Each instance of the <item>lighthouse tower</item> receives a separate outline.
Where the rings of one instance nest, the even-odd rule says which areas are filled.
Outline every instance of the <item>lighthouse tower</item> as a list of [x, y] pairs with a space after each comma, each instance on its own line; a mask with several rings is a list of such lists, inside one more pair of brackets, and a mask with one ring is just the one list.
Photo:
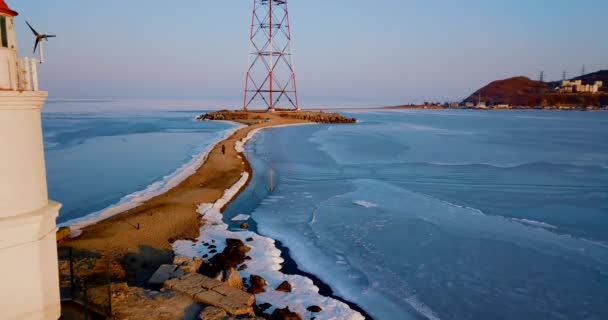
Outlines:
[[0, 319], [58, 319], [60, 315], [60, 306], [56, 238], [56, 218], [61, 205], [48, 199], [41, 121], [41, 109], [47, 98], [47, 92], [39, 91], [37, 71], [38, 62], [34, 59], [18, 58], [14, 19], [19, 14], [10, 9], [4, 0], [0, 0]]

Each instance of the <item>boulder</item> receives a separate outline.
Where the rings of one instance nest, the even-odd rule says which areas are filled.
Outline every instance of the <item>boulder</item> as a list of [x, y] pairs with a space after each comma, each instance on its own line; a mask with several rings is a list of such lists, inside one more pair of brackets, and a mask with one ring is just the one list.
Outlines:
[[175, 256], [173, 260], [173, 263], [174, 265], [183, 266], [187, 265], [190, 261], [191, 260], [189, 257], [185, 256]]
[[231, 269], [224, 271], [224, 283], [229, 286], [242, 290], [244, 289], [244, 285], [239, 273], [235, 268], [231, 268]]
[[265, 303], [261, 304], [257, 306], [259, 310], [264, 311], [265, 311], [270, 308], [272, 307], [272, 305], [268, 303]]
[[302, 319], [297, 313], [290, 311], [288, 307], [287, 308], [281, 309], [276, 309], [272, 314], [270, 318], [272, 320], [302, 320]]
[[283, 281], [276, 289], [276, 291], [286, 292], [290, 292], [292, 291], [292, 287], [290, 283], [286, 281]]
[[246, 223], [242, 223], [240, 226], [241, 229], [249, 229], [250, 225], [249, 224], [245, 222]]
[[197, 257], [196, 257], [191, 260], [189, 260], [186, 264], [181, 267], [186, 273], [193, 273], [197, 272], [204, 263], [207, 263], [207, 261], [201, 258]]
[[227, 313], [223, 309], [211, 306], [207, 306], [202, 312], [199, 316], [199, 320], [223, 320], [227, 318]]
[[179, 266], [184, 272], [188, 273], [192, 273], [197, 272], [204, 263], [207, 263], [207, 261], [199, 257], [196, 257], [192, 259], [188, 258], [190, 257], [182, 256], [176, 256], [175, 258], [174, 256], [173, 264]]
[[185, 294], [193, 298], [194, 296], [202, 291], [207, 291], [222, 285], [222, 282], [204, 276], [196, 273], [188, 274], [181, 277], [168, 280], [164, 283], [164, 287], [171, 290]]
[[[246, 258], [246, 254], [252, 249], [247, 246], [239, 239], [226, 239], [227, 246], [221, 253], [214, 256], [210, 261], [217, 270], [226, 270], [237, 266], [243, 263]], [[214, 250], [210, 251], [213, 252]]]
[[312, 306], [310, 306], [306, 309], [309, 311], [314, 313], [318, 313], [318, 312], [322, 311], [322, 308], [318, 306], [314, 305]]
[[267, 283], [263, 277], [255, 275], [250, 275], [250, 277], [249, 281], [251, 285], [248, 290], [247, 292], [251, 293], [252, 294], [256, 294], [261, 293], [266, 291], [265, 289], [267, 285]]
[[230, 315], [238, 316], [245, 315], [254, 315], [253, 306], [255, 300], [254, 296], [243, 291], [216, 280], [197, 273], [191, 273], [181, 277], [165, 282], [165, 288], [174, 291], [178, 292], [190, 297], [195, 301], [207, 305], [223, 309]]
[[148, 281], [149, 285], [154, 286], [161, 286], [167, 281], [173, 279], [178, 278], [184, 275], [184, 271], [180, 267], [176, 265], [170, 265], [166, 264], [160, 266]]
[[214, 277], [210, 277], [213, 279], [219, 281], [224, 281], [225, 277], [225, 275], [223, 271], [219, 271]]

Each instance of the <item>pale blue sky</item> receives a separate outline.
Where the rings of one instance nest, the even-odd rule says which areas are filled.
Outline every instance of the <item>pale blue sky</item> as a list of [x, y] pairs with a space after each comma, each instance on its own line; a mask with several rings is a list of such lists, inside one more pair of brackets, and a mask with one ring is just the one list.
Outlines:
[[[547, 79], [559, 79], [564, 68], [571, 75], [578, 75], [583, 64], [591, 71], [608, 68], [608, 40], [605, 29], [608, 1], [602, 0], [343, 0], [291, 0], [289, 4], [294, 34], [294, 47], [301, 100], [304, 106], [337, 105], [384, 105], [436, 100], [459, 100], [491, 80], [519, 75], [536, 78], [543, 69]], [[12, 8], [20, 12], [17, 22], [21, 53], [31, 55], [33, 40], [23, 21], [28, 19], [39, 31], [57, 34], [46, 46], [47, 62], [41, 69], [43, 85], [54, 98], [146, 98], [223, 100], [233, 102], [241, 100], [248, 47], [249, 22], [253, 0], [181, 0], [177, 1], [141, 0], [51, 0], [6, 0]]]

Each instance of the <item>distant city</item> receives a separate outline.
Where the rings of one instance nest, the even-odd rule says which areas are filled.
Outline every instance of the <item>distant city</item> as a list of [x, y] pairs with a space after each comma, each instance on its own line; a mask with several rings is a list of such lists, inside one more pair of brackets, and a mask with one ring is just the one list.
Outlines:
[[478, 90], [462, 101], [434, 102], [425, 102], [421, 104], [415, 104], [386, 107], [390, 109], [467, 109], [490, 110], [521, 109], [560, 110], [578, 110], [582, 111], [595, 110], [608, 110], [608, 70], [603, 70], [592, 73], [583, 74], [579, 77], [565, 80], [565, 73], [561, 81], [544, 82], [544, 72], [541, 72], [539, 82], [522, 76], [495, 81]]

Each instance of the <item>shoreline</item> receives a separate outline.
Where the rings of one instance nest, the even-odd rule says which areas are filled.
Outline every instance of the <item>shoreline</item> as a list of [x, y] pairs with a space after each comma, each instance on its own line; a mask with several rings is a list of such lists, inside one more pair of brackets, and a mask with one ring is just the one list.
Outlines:
[[[168, 190], [141, 202], [135, 207], [82, 227], [82, 233], [74, 238], [60, 240], [59, 245], [101, 255], [122, 262], [127, 274], [127, 283], [131, 286], [146, 287], [148, 278], [163, 264], [170, 264], [177, 252], [176, 244], [181, 241], [195, 241], [205, 236], [201, 232], [208, 222], [201, 214], [201, 206], [206, 203], [211, 204], [221, 213], [249, 184], [253, 175], [252, 169], [244, 153], [244, 145], [260, 130], [278, 127], [322, 123], [343, 122], [345, 118], [336, 118], [336, 114], [313, 113], [309, 112], [285, 113], [253, 113], [248, 113], [247, 119], [224, 119], [246, 126], [234, 129], [232, 133], [205, 152], [204, 159], [196, 159], [202, 163], [192, 174]], [[288, 262], [293, 260], [286, 253], [286, 259], [281, 258], [285, 250], [274, 249], [279, 252], [279, 259], [288, 263], [279, 269], [294, 270], [314, 287], [326, 293], [329, 286], [319, 281], [317, 277], [304, 278], [304, 273]], [[354, 303], [350, 303], [336, 297], [331, 297], [345, 305], [347, 310], [357, 312], [362, 309]], [[346, 312], [341, 306], [337, 311]], [[317, 288], [313, 282], [321, 285]], [[266, 118], [263, 122], [261, 116]], [[249, 118], [253, 115], [253, 121]], [[297, 278], [293, 281], [301, 281]]]
[[[117, 258], [129, 253], [137, 253], [140, 246], [148, 246], [158, 250], [171, 250], [171, 243], [178, 239], [192, 239], [198, 237], [198, 230], [202, 223], [196, 209], [200, 203], [213, 203], [222, 197], [223, 193], [240, 179], [243, 172], [251, 171], [244, 160], [245, 155], [234, 147], [253, 130], [280, 125], [309, 123], [309, 121], [294, 119], [285, 119], [272, 113], [270, 122], [250, 123], [243, 121], [231, 121], [244, 126], [235, 130], [227, 137], [221, 140], [204, 153], [201, 163], [190, 175], [170, 189], [140, 203], [135, 207], [102, 219], [98, 219], [93, 223], [82, 228], [82, 234], [72, 238], [60, 239], [66, 235], [59, 235], [60, 244], [79, 249], [101, 252]], [[221, 151], [225, 145], [225, 156]], [[112, 239], [111, 243], [105, 239]]]
[[142, 189], [130, 193], [124, 196], [114, 203], [100, 210], [91, 213], [79, 218], [74, 218], [58, 224], [58, 228], [69, 227], [71, 231], [70, 237], [78, 237], [82, 229], [126, 212], [137, 207], [151, 199], [169, 191], [187, 179], [197, 171], [207, 160], [211, 151], [216, 148], [218, 144], [227, 139], [237, 131], [245, 127], [243, 124], [229, 121], [224, 121], [235, 127], [223, 130], [220, 139], [214, 144], [192, 155], [190, 160], [182, 164], [175, 170], [159, 179], [152, 182]]
[[[259, 233], [257, 226], [257, 221], [252, 217], [250, 217], [250, 227], [246, 230], [240, 230], [236, 231], [229, 226], [229, 222], [225, 221], [224, 210], [232, 203], [249, 187], [254, 175], [253, 170], [248, 158], [246, 157], [244, 147], [258, 133], [263, 130], [306, 125], [312, 125], [316, 123], [295, 123], [252, 129], [248, 135], [235, 146], [244, 156], [244, 160], [247, 170], [243, 175], [247, 175], [246, 181], [241, 186], [238, 182], [230, 188], [238, 187], [239, 191], [233, 194], [228, 190], [224, 196], [228, 196], [229, 200], [218, 209], [217, 202], [214, 204], [207, 204], [220, 210], [222, 219], [226, 225], [226, 232], [235, 234], [245, 231], [249, 231], [254, 233], [261, 237], [272, 239], [274, 247], [279, 250], [282, 261], [280, 270], [278, 271], [287, 276], [292, 275], [304, 277], [312, 281], [313, 285], [318, 287], [318, 295], [336, 300], [346, 305], [351, 309], [361, 315], [366, 319], [375, 319], [360, 306], [354, 302], [349, 301], [345, 298], [337, 295], [329, 284], [325, 283], [320, 277], [314, 274], [306, 272], [299, 268], [297, 262], [291, 256], [291, 250], [280, 241], [266, 236]], [[186, 252], [195, 244], [188, 243], [183, 246], [187, 247]], [[203, 234], [204, 225], [200, 231]], [[173, 250], [177, 251], [180, 249], [176, 248]], [[251, 262], [256, 262], [254, 258]], [[223, 200], [221, 198], [218, 202]]]
[[366, 319], [374, 320], [374, 318], [370, 315], [360, 306], [354, 302], [349, 301], [342, 297], [336, 295], [330, 285], [326, 283], [314, 274], [309, 273], [304, 271], [299, 268], [295, 260], [291, 256], [290, 249], [282, 244], [283, 243], [275, 239], [275, 245], [281, 252], [281, 256], [284, 260], [283, 267], [280, 271], [285, 274], [290, 275], [298, 275], [306, 277], [313, 281], [313, 282], [319, 289], [319, 294], [339, 301], [346, 304], [353, 310], [358, 312]]

